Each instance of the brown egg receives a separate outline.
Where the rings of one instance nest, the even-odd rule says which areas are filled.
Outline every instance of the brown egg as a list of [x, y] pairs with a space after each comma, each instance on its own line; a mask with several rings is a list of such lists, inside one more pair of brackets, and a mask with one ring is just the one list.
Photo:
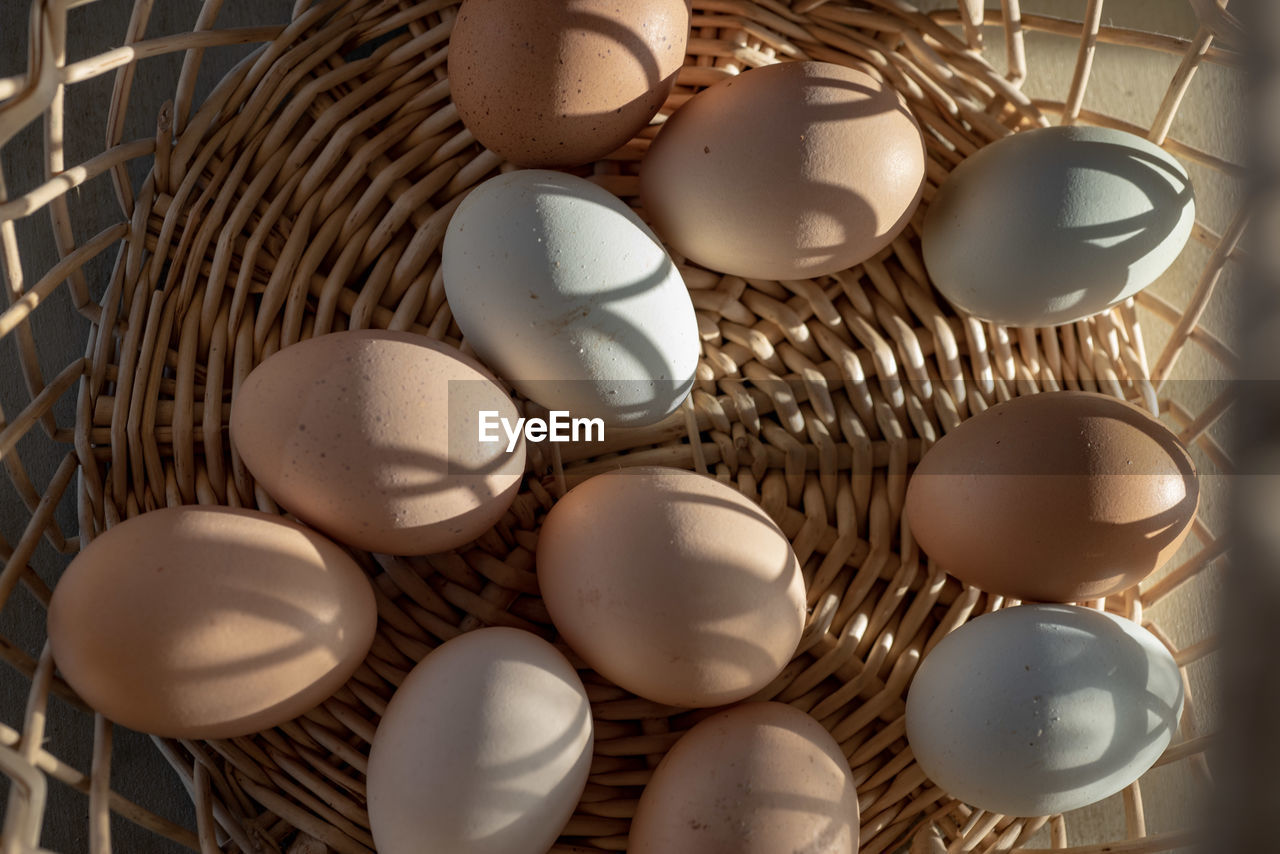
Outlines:
[[248, 375], [234, 395], [230, 423], [231, 440], [249, 470], [275, 501], [302, 520], [342, 542], [383, 554], [415, 555], [447, 551], [472, 541], [494, 525], [512, 504], [523, 475], [525, 456], [523, 441], [507, 454], [505, 442], [478, 442], [479, 413], [490, 410], [514, 424], [517, 414], [513, 401], [473, 359], [444, 344], [414, 333], [362, 330], [333, 333], [299, 342], [268, 357]]
[[820, 62], [788, 62], [749, 70], [698, 93], [666, 122], [643, 160], [640, 179], [643, 206], [668, 247], [713, 270], [750, 278], [789, 279], [816, 277], [857, 265], [883, 248], [906, 226], [919, 201], [924, 183], [925, 148], [918, 124], [896, 92], [865, 73], [843, 66]]
[[160, 509], [119, 523], [94, 540], [76, 556], [56, 585], [48, 613], [48, 634], [55, 663], [71, 687], [95, 710], [125, 727], [165, 737], [206, 739], [238, 737], [282, 724], [313, 709], [343, 685], [362, 662], [373, 641], [377, 618], [374, 594], [366, 575], [341, 547], [296, 523], [254, 510], [191, 506]]
[[457, 16], [449, 45], [448, 71], [453, 101], [464, 124], [481, 144], [523, 167], [567, 167], [594, 161], [622, 146], [652, 119], [665, 100], [685, 57], [690, 17], [686, 0], [465, 0]]
[[548, 513], [539, 535], [536, 554], [538, 582], [550, 617], [566, 642], [595, 670], [629, 691], [656, 702], [689, 707], [714, 706], [742, 700], [769, 684], [792, 658], [804, 626], [806, 608], [804, 584], [797, 558], [783, 533], [761, 508], [736, 490], [712, 478], [683, 470], [645, 467], [620, 470], [591, 478], [568, 492]]
[[632, 854], [779, 854], [797, 852], [808, 854], [855, 854], [859, 841], [859, 803], [848, 761], [831, 735], [813, 718], [792, 706], [770, 702], [744, 704], [701, 721], [680, 739], [664, 757], [638, 801], [626, 849]]
[[908, 481], [905, 515], [922, 550], [958, 579], [991, 592], [1032, 601], [1075, 602], [1118, 593], [1141, 580], [1171, 556], [1186, 537], [1198, 507], [1198, 480], [1189, 454], [1170, 430], [1140, 408], [1106, 395], [1063, 390], [1014, 398], [962, 422], [927, 452]]

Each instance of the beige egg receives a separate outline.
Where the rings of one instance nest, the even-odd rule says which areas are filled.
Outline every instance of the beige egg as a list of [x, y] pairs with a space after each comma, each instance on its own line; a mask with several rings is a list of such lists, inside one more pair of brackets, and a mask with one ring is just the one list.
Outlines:
[[373, 640], [377, 618], [374, 595], [366, 575], [342, 548], [301, 525], [259, 511], [218, 507], [175, 507], [146, 513], [111, 527], [75, 557], [55, 587], [48, 614], [48, 634], [56, 666], [73, 689], [97, 712], [126, 727], [164, 737], [205, 739], [237, 737], [276, 726], [311, 710], [344, 684], [363, 660]]
[[784, 534], [762, 509], [736, 490], [712, 478], [678, 469], [648, 467], [625, 469], [593, 477], [571, 490], [549, 511], [539, 534], [536, 556], [538, 581], [549, 615], [566, 642], [599, 673], [641, 697], [676, 706], [707, 707], [739, 701], [767, 686], [791, 659], [803, 630], [806, 612], [805, 589], [798, 562]]
[[576, 671], [558, 650], [534, 634], [506, 627], [493, 627], [467, 632], [434, 649], [409, 673], [392, 698], [374, 736], [368, 764], [368, 804], [370, 827], [380, 854], [546, 854], [573, 813], [588, 779], [594, 741], [590, 704]]
[[508, 454], [505, 442], [481, 443], [479, 437], [480, 412], [490, 411], [515, 423], [516, 406], [476, 361], [445, 345], [412, 333], [364, 330], [329, 334], [297, 343], [272, 355], [251, 372], [234, 395], [230, 424], [231, 440], [249, 470], [274, 500], [301, 520], [350, 545], [378, 553], [414, 555], [447, 551], [472, 541], [498, 522], [515, 498], [526, 462], [523, 442]]
[[947, 572], [984, 590], [1025, 600], [1071, 602], [1110, 596], [1136, 584], [1175, 553], [1189, 532], [1198, 507], [1199, 486], [1192, 460], [1175, 434], [1144, 410], [1112, 397], [1091, 392], [1059, 391], [1012, 398], [961, 423], [929, 449], [911, 476], [905, 499], [905, 515], [921, 548]]
[[907, 224], [919, 202], [924, 182], [925, 150], [918, 123], [896, 91], [863, 72], [836, 64], [806, 61], [781, 63], [753, 69], [722, 81], [695, 95], [665, 123], [642, 162], [640, 187], [643, 204], [656, 231], [669, 248], [710, 269], [749, 278], [792, 279], [817, 277], [854, 266], [881, 251]]
[[792, 706], [773, 702], [743, 704], [699, 722], [669, 750], [641, 795], [632, 824], [627, 849], [630, 854], [780, 854], [787, 851], [808, 854], [855, 854], [859, 843], [859, 804], [849, 765], [838, 744], [819, 722]]
[[688, 0], [465, 0], [457, 14], [449, 43], [448, 73], [453, 101], [463, 122], [481, 144], [524, 167], [566, 167], [594, 161], [622, 146], [647, 124], [666, 100], [685, 55], [690, 21]]

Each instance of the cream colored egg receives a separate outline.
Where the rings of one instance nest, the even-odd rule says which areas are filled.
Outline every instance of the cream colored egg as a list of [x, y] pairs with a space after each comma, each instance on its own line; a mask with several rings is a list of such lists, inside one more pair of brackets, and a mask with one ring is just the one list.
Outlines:
[[578, 674], [559, 651], [535, 635], [511, 628], [494, 627], [465, 632], [428, 654], [399, 686], [377, 728], [369, 758], [367, 790], [370, 827], [380, 854], [546, 854], [574, 811], [588, 778], [594, 741], [590, 705]]
[[113, 722], [162, 737], [208, 739], [237, 737], [276, 726], [311, 710], [344, 684], [363, 660], [373, 640], [377, 619], [374, 594], [364, 572], [339, 546], [301, 525], [259, 511], [218, 507], [175, 507], [145, 513], [111, 527], [77, 555], [56, 585], [48, 615], [48, 636], [59, 672], [88, 704]]

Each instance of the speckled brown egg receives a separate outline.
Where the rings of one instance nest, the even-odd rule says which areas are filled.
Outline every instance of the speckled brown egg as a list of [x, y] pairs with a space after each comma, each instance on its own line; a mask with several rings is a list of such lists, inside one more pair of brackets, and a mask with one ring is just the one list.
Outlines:
[[462, 121], [482, 145], [523, 167], [566, 167], [594, 161], [622, 146], [652, 119], [668, 95], [684, 58], [691, 16], [685, 0], [465, 0], [457, 16], [449, 45], [448, 70], [452, 97]]
[[525, 456], [523, 441], [508, 454], [505, 442], [481, 443], [479, 437], [480, 412], [491, 411], [513, 423], [518, 416], [514, 403], [475, 360], [442, 343], [413, 333], [364, 330], [333, 333], [299, 342], [270, 356], [252, 371], [235, 392], [230, 421], [231, 441], [251, 474], [276, 502], [305, 522], [340, 541], [373, 552], [408, 556], [452, 550], [478, 537], [499, 520], [515, 498], [523, 473]]
[[790, 661], [802, 633], [806, 612], [804, 583], [796, 557], [785, 535], [761, 508], [733, 487], [701, 474], [671, 468], [637, 467], [601, 474], [576, 486], [555, 504], [540, 529], [536, 555], [538, 581], [548, 613], [565, 641], [596, 671], [629, 691], [656, 702], [687, 707], [710, 707], [743, 700], [768, 685]]
[[660, 763], [638, 801], [626, 849], [633, 854], [852, 854], [859, 848], [859, 802], [849, 765], [839, 745], [823, 726], [798, 708], [776, 702], [743, 704], [700, 721], [674, 745]]
[[656, 231], [668, 247], [715, 271], [752, 278], [790, 279], [819, 277], [858, 264], [882, 250], [906, 226], [920, 199], [924, 181], [925, 151], [919, 125], [897, 92], [862, 71], [826, 62], [785, 62], [753, 69], [714, 85], [694, 96], [663, 125], [641, 165], [641, 197]]
[[1064, 391], [1021, 396], [997, 405], [959, 424], [926, 453], [909, 481], [904, 512], [921, 549], [949, 573], [984, 590], [1024, 600], [1055, 602], [1083, 601], [1120, 592], [1150, 574], [1176, 551], [1189, 531], [1198, 507], [1199, 485], [1190, 455], [1170, 430], [1142, 409], [1111, 397], [1090, 392]]
[[56, 585], [48, 613], [48, 634], [56, 666], [70, 685], [94, 709], [122, 726], [165, 737], [207, 739], [236, 737], [274, 727], [313, 709], [340, 688], [360, 665], [373, 642], [377, 619], [375, 596], [365, 573], [341, 547], [302, 525], [255, 510], [220, 507], [183, 506], [151, 511], [117, 524], [93, 540], [74, 559]]

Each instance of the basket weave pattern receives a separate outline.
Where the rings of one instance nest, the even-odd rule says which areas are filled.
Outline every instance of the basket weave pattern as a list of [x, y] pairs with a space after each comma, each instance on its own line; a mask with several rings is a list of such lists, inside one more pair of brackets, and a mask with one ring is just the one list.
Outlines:
[[[3, 413], [0, 447], [6, 473], [31, 513], [20, 542], [1, 545], [0, 606], [21, 583], [46, 605], [51, 591], [28, 564], [41, 537], [68, 554], [119, 520], [165, 505], [200, 503], [277, 509], [230, 450], [226, 429], [231, 397], [248, 372], [271, 353], [300, 339], [348, 328], [408, 329], [461, 347], [441, 281], [439, 249], [449, 218], [467, 191], [504, 165], [464, 129], [450, 100], [445, 58], [457, 0], [300, 0], [288, 25], [217, 30], [218, 0], [206, 0], [190, 33], [144, 40], [150, 1], [137, 0], [120, 51], [66, 63], [66, 0], [37, 0], [32, 12], [33, 60], [27, 77], [0, 80], [0, 151], [22, 128], [43, 118], [48, 182], [11, 199], [0, 176], [0, 260], [8, 302], [0, 314], [0, 336], [13, 340], [31, 401], [20, 413]], [[789, 537], [805, 571], [812, 613], [795, 660], [761, 696], [794, 704], [824, 723], [847, 753], [859, 791], [864, 854], [894, 851], [913, 840], [919, 851], [1017, 849], [1047, 826], [1050, 845], [1067, 849], [1068, 823], [1060, 816], [1018, 820], [971, 811], [928, 782], [904, 741], [904, 693], [921, 658], [943, 635], [974, 616], [1015, 603], [959, 584], [920, 555], [901, 517], [908, 472], [928, 445], [965, 418], [1009, 396], [1063, 388], [1098, 389], [1157, 411], [1220, 472], [1230, 463], [1208, 431], [1230, 403], [1225, 395], [1192, 412], [1162, 392], [1183, 351], [1197, 347], [1230, 364], [1231, 348], [1200, 326], [1201, 316], [1245, 226], [1242, 212], [1221, 235], [1199, 224], [1192, 237], [1213, 251], [1188, 305], [1176, 307], [1148, 292], [1098, 317], [1055, 329], [1005, 329], [959, 315], [930, 288], [916, 237], [922, 214], [886, 251], [852, 270], [810, 281], [747, 281], [682, 264], [705, 345], [690, 408], [658, 426], [619, 433], [608, 443], [533, 454], [525, 486], [503, 523], [461, 552], [418, 559], [357, 555], [374, 580], [381, 624], [371, 655], [348, 685], [316, 711], [267, 733], [218, 742], [156, 741], [192, 792], [199, 826], [193, 834], [109, 791], [111, 723], [96, 718], [94, 765], [87, 774], [64, 764], [43, 746], [44, 709], [52, 692], [76, 702], [46, 650], [37, 660], [4, 641], [0, 656], [32, 679], [25, 720], [0, 723], [0, 770], [13, 781], [2, 834], [6, 851], [38, 847], [46, 786], [68, 784], [88, 791], [91, 849], [108, 851], [108, 809], [192, 848], [281, 851], [303, 838], [346, 853], [373, 849], [363, 797], [369, 741], [390, 696], [414, 663], [442, 641], [480, 625], [512, 625], [554, 638], [532, 567], [539, 521], [561, 493], [587, 476], [622, 465], [669, 465], [713, 473], [762, 505]], [[1201, 28], [1190, 41], [1102, 26], [1102, 0], [1082, 3], [1083, 23], [1021, 15], [1016, 0], [986, 14], [977, 0], [926, 16], [895, 0], [853, 5], [833, 0], [694, 0], [689, 58], [663, 116], [704, 87], [753, 65], [807, 58], [869, 68], [902, 93], [927, 133], [926, 204], [952, 167], [983, 145], [1017, 130], [1072, 120], [1131, 130], [1218, 174], [1239, 167], [1167, 136], [1178, 107], [1201, 62], [1239, 68], [1235, 20], [1212, 0], [1194, 0]], [[584, 670], [596, 722], [596, 755], [586, 793], [556, 852], [623, 850], [636, 798], [660, 756], [701, 715], [639, 700]], [[1152, 126], [1140, 128], [1081, 109], [1097, 43], [1119, 43], [1183, 56]], [[107, 150], [82, 164], [65, 163], [62, 134], [64, 87], [103, 74], [116, 75]], [[183, 72], [150, 140], [120, 141], [136, 63], [184, 51]], [[60, 287], [94, 324], [84, 357], [64, 366], [41, 362], [30, 320]], [[1060, 102], [1024, 95], [1026, 30], [1041, 30], [1079, 39], [1078, 61]], [[1219, 536], [1197, 522], [1189, 558], [1156, 581], [1095, 604], [1134, 618], [1211, 565], [1225, 550]], [[113, 181], [120, 208], [118, 222], [85, 242], [72, 239], [75, 188], [101, 174]], [[582, 173], [634, 205], [638, 164], [658, 125]], [[1127, 850], [1157, 852], [1189, 843], [1194, 830], [1147, 834], [1139, 782], [1124, 791]], [[51, 270], [27, 269], [13, 222], [28, 216], [50, 216], [62, 260]], [[192, 103], [196, 74], [205, 49], [261, 42], [201, 103]], [[1194, 698], [1189, 696], [1180, 736], [1161, 761], [1208, 780]], [[66, 446], [61, 465], [46, 484], [29, 479], [16, 445], [31, 433]], [[1009, 72], [998, 73], [981, 57], [984, 15], [1000, 14]], [[107, 253], [116, 257], [101, 305], [90, 300], [85, 263]], [[1137, 308], [1171, 326], [1166, 347], [1149, 361]], [[73, 490], [80, 534], [59, 530], [53, 510]], [[1174, 653], [1183, 668], [1214, 649], [1209, 637]], [[56, 424], [52, 406], [68, 395], [76, 398], [75, 424]], [[140, 188], [129, 182], [129, 161], [151, 164]]]

